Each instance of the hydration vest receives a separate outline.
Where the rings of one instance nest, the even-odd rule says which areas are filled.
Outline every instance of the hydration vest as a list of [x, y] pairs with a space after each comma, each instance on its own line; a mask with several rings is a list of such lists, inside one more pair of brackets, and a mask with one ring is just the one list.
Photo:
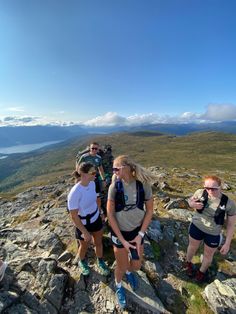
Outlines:
[[123, 184], [121, 180], [117, 180], [115, 183], [116, 192], [115, 199], [115, 211], [118, 212], [122, 210], [123, 210], [127, 211], [136, 207], [137, 207], [142, 210], [144, 210], [144, 206], [145, 196], [143, 185], [141, 181], [136, 180], [136, 204], [126, 205], [124, 195], [124, 191]]
[[[220, 202], [216, 210], [214, 217], [215, 223], [218, 225], [223, 225], [224, 223], [224, 219], [225, 215], [226, 207], [228, 201], [228, 197], [224, 194], [222, 194]], [[203, 199], [202, 204], [203, 202], [203, 208], [197, 212], [202, 213], [206, 206], [208, 201], [208, 193], [205, 188], [204, 190], [201, 197]]]

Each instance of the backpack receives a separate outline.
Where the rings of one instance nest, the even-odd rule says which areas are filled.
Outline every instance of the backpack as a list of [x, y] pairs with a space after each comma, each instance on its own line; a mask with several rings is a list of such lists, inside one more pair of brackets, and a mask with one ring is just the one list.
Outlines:
[[78, 164], [79, 161], [82, 155], [89, 152], [90, 150], [89, 146], [87, 146], [84, 150], [80, 151], [79, 150], [76, 156], [76, 163]]
[[115, 199], [115, 211], [118, 212], [122, 210], [128, 211], [129, 210], [134, 208], [137, 207], [142, 210], [144, 210], [145, 193], [144, 190], [142, 182], [136, 180], [136, 204], [126, 205], [124, 195], [124, 191], [123, 184], [121, 180], [117, 180], [115, 183], [116, 192]]
[[[224, 194], [222, 194], [220, 202], [216, 210], [214, 217], [215, 223], [218, 225], [223, 225], [224, 223], [225, 214], [226, 206], [228, 201], [228, 197]], [[197, 212], [202, 213], [206, 206], [208, 201], [208, 192], [204, 189], [203, 193], [202, 194], [201, 199], [203, 199], [202, 204], [203, 202], [203, 208]]]

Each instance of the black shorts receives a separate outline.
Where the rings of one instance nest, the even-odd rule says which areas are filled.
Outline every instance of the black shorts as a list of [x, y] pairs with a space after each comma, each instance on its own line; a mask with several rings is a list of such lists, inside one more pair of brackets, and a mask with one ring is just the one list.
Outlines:
[[[140, 226], [135, 229], [131, 231], [127, 232], [128, 231], [121, 231], [121, 233], [126, 241], [131, 242], [137, 236], [139, 231], [140, 231], [141, 227], [142, 226]], [[112, 243], [115, 247], [120, 248], [124, 248], [124, 247], [116, 235], [113, 231], [112, 229], [111, 231], [111, 237]], [[145, 243], [144, 242], [144, 238], [142, 238], [142, 240], [141, 244]]]
[[[87, 231], [91, 233], [91, 232], [95, 232], [100, 231], [103, 227], [103, 223], [100, 215], [99, 215], [97, 220], [94, 222], [90, 224], [86, 225], [83, 226], [87, 229]], [[75, 235], [76, 239], [84, 241], [83, 240], [85, 239], [81, 236], [82, 234], [82, 233], [77, 227], [75, 230]]]
[[202, 240], [204, 240], [204, 243], [208, 246], [212, 248], [217, 248], [219, 245], [221, 241], [221, 235], [214, 235], [208, 234], [202, 231], [198, 228], [192, 223], [191, 224], [189, 228], [189, 234], [193, 239], [201, 241]]

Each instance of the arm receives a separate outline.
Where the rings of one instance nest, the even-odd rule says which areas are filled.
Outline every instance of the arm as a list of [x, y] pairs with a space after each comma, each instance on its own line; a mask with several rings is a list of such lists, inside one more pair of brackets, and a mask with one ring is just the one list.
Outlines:
[[121, 233], [115, 217], [115, 202], [111, 200], [108, 199], [107, 204], [107, 215], [109, 223], [113, 231], [117, 236], [120, 241], [127, 251], [129, 251], [129, 247], [134, 248], [136, 247], [130, 244], [130, 243], [125, 240]]
[[105, 179], [105, 175], [104, 170], [102, 165], [101, 164], [98, 168], [101, 178], [104, 182]]
[[84, 237], [84, 239], [87, 243], [88, 242], [91, 240], [91, 236], [81, 221], [81, 220], [78, 215], [78, 210], [76, 209], [72, 209], [74, 210], [70, 210], [70, 212], [71, 218], [76, 228], [78, 228], [82, 233]]
[[[141, 228], [141, 232], [145, 233], [147, 229], [149, 224], [150, 224], [153, 214], [153, 198], [151, 198], [151, 199], [145, 202], [145, 204], [146, 210], [143, 222]], [[135, 242], [137, 247], [138, 255], [140, 255], [140, 248], [142, 240], [142, 237], [139, 233], [135, 238], [133, 242]]]
[[194, 209], [201, 210], [203, 208], [203, 204], [204, 203], [200, 202], [199, 201], [196, 197], [192, 196], [189, 200], [188, 198], [188, 203], [190, 207]]
[[226, 240], [220, 251], [220, 253], [224, 255], [228, 253], [233, 236], [234, 232], [234, 228], [236, 220], [236, 215], [232, 216], [228, 216], [227, 219]]

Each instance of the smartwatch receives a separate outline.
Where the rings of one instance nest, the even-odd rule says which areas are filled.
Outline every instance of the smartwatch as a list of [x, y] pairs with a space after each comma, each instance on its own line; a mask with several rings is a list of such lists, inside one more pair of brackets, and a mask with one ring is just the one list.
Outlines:
[[137, 233], [143, 238], [145, 234], [144, 232], [140, 231]]

